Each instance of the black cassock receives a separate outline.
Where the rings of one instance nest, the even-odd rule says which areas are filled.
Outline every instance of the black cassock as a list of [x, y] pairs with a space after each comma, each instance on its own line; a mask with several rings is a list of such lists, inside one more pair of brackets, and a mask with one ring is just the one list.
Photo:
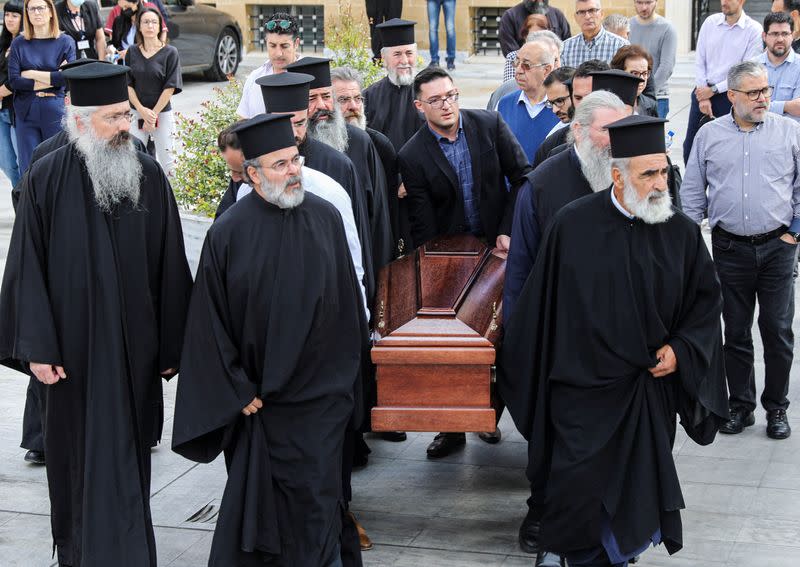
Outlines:
[[362, 188], [365, 194], [367, 202], [367, 212], [370, 225], [373, 273], [377, 274], [379, 269], [390, 262], [393, 258], [394, 251], [392, 230], [389, 216], [386, 175], [380, 157], [369, 135], [354, 125], [347, 124], [348, 144], [346, 155], [350, 158], [357, 170], [364, 172], [360, 179]]
[[60, 564], [85, 567], [110, 565], [140, 567], [157, 564], [149, 509], [150, 447], [160, 440], [164, 412], [160, 371], [178, 367], [185, 318], [191, 287], [191, 277], [185, 255], [178, 211], [172, 191], [159, 165], [147, 155], [138, 154], [143, 166], [140, 201], [135, 207], [126, 202], [107, 215], [95, 205], [92, 185], [80, 156], [71, 143], [47, 155], [32, 165], [21, 193], [0, 295], [0, 359], [4, 365], [27, 371], [29, 361], [63, 366], [68, 378], [46, 387], [45, 435], [53, 536]]
[[[303, 203], [294, 209], [280, 210], [252, 191], [213, 224], [206, 237], [190, 308], [177, 395], [172, 449], [193, 461], [211, 462], [224, 450], [229, 471], [208, 565], [229, 567], [264, 566], [326, 566], [334, 559], [341, 529], [342, 491], [342, 454], [345, 429], [354, 410], [362, 345], [366, 338], [366, 321], [340, 215], [332, 205], [307, 192]], [[258, 395], [264, 407], [253, 416], [243, 416], [240, 411]]]
[[377, 151], [385, 173], [387, 188], [387, 201], [393, 239], [392, 248], [392, 257], [395, 258], [403, 252], [399, 246], [400, 237], [399, 214], [399, 200], [397, 192], [400, 184], [399, 169], [396, 150], [389, 139], [383, 133], [368, 127], [365, 130], [371, 139]]
[[[368, 126], [384, 134], [391, 142], [397, 153], [403, 146], [419, 129], [425, 122], [420, 112], [416, 110], [414, 103], [413, 86], [397, 86], [390, 82], [387, 76], [364, 90], [362, 94]], [[403, 240], [403, 247], [406, 253], [413, 248], [406, 199], [397, 199], [398, 232], [394, 235], [395, 241]]]
[[547, 136], [536, 151], [532, 165], [534, 169], [535, 169], [548, 158], [554, 149], [566, 143], [570, 127], [568, 125]]
[[232, 206], [237, 202], [237, 193], [243, 182], [230, 179], [228, 186], [216, 209], [214, 219], [216, 220]]
[[[690, 438], [703, 445], [713, 441], [718, 425], [727, 419], [728, 411], [721, 345], [721, 293], [714, 267], [698, 226], [680, 212], [662, 224], [650, 225], [623, 215], [611, 202], [609, 189], [571, 203], [558, 214], [544, 240], [535, 265], [505, 331], [502, 372], [498, 384], [517, 427], [530, 442], [528, 475], [533, 487], [533, 499], [543, 513], [540, 541], [544, 548], [563, 553], [600, 545], [602, 519], [606, 513], [623, 554], [641, 547], [659, 530], [668, 552], [673, 553], [683, 545], [679, 510], [685, 507], [672, 455], [677, 413]], [[665, 344], [670, 344], [677, 358], [677, 372], [663, 378], [653, 378], [647, 369], [656, 366], [655, 352]]]

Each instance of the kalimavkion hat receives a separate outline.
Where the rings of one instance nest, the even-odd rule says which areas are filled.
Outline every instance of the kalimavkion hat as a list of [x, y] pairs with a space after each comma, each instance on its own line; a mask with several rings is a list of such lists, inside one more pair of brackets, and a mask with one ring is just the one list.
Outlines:
[[383, 47], [391, 47], [414, 44], [415, 40], [414, 27], [417, 22], [395, 18], [375, 26], [380, 32]]
[[243, 153], [246, 160], [254, 159], [278, 150], [296, 146], [290, 115], [286, 114], [261, 114], [242, 122], [233, 130], [237, 136]]
[[664, 129], [665, 119], [638, 115], [633, 115], [607, 125], [610, 138], [610, 146], [612, 158], [627, 158], [645, 155], [666, 153], [666, 143]]
[[311, 75], [314, 79], [309, 86], [310, 89], [322, 88], [331, 86], [330, 65], [330, 59], [314, 57], [303, 57], [297, 61], [286, 66], [286, 70], [296, 73], [303, 73]]
[[71, 68], [61, 71], [69, 86], [71, 104], [78, 107], [111, 105], [129, 100], [128, 89], [128, 75], [129, 67], [98, 62], [93, 62], [77, 65], [73, 63]]
[[592, 91], [607, 90], [618, 96], [625, 105], [634, 106], [637, 98], [637, 91], [642, 79], [626, 72], [615, 69], [610, 70], [594, 72], [589, 75], [592, 77]]
[[262, 77], [255, 81], [260, 87], [266, 110], [269, 113], [297, 112], [308, 109], [309, 103], [308, 97], [310, 85], [315, 78], [311, 75], [303, 73], [286, 72]]

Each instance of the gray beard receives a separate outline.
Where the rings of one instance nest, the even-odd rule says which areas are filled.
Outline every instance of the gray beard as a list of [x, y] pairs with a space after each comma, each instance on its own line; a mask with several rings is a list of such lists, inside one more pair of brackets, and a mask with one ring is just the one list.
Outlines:
[[366, 118], [365, 113], [362, 112], [361, 114], [348, 118], [347, 121], [350, 124], [357, 127], [362, 130], [366, 130]]
[[395, 69], [387, 69], [387, 76], [390, 82], [397, 86], [408, 86], [412, 84], [416, 74], [416, 70], [413, 66], [410, 74], [405, 74], [399, 75]]
[[668, 221], [673, 215], [671, 196], [668, 192], [653, 191], [641, 199], [632, 184], [627, 173], [623, 174], [624, 185], [623, 198], [625, 206], [633, 215], [648, 224], [657, 224]]
[[308, 132], [311, 137], [332, 147], [340, 152], [347, 152], [349, 140], [346, 127], [347, 123], [337, 106], [327, 121], [314, 121], [313, 117], [309, 121]]
[[135, 208], [139, 201], [142, 176], [142, 166], [130, 136], [127, 132], [118, 134], [111, 140], [99, 139], [91, 128], [80, 134], [74, 127], [69, 129], [69, 135], [83, 159], [93, 187], [95, 201], [100, 209], [107, 213], [112, 212], [115, 207], [127, 199]]
[[[303, 185], [301, 176], [296, 176], [289, 178], [286, 182], [277, 184], [269, 182], [259, 168], [259, 174], [260, 188], [264, 198], [268, 202], [282, 209], [290, 209], [298, 206], [304, 201], [305, 190]], [[287, 186], [299, 182], [300, 182], [300, 188], [289, 192], [286, 191]]]
[[610, 148], [600, 150], [596, 149], [588, 137], [580, 142], [576, 142], [576, 146], [579, 154], [582, 173], [586, 178], [594, 192], [598, 192], [607, 189], [613, 182], [611, 175], [611, 161]]

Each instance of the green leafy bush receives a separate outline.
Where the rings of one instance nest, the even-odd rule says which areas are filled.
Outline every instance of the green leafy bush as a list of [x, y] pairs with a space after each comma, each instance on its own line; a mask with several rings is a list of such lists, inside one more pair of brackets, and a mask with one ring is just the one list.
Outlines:
[[347, 0], [341, 0], [338, 5], [338, 14], [332, 17], [326, 14], [328, 21], [325, 37], [325, 45], [331, 52], [331, 67], [347, 66], [358, 70], [364, 78], [364, 88], [383, 77], [383, 70], [381, 66], [373, 62], [371, 49], [369, 27], [364, 17], [358, 18], [353, 16], [351, 2]]
[[176, 112], [176, 126], [177, 148], [175, 176], [170, 180], [178, 203], [181, 207], [196, 214], [212, 217], [220, 200], [228, 186], [228, 173], [227, 166], [218, 149], [216, 143], [219, 132], [237, 120], [236, 109], [241, 98], [243, 85], [234, 78], [229, 78], [228, 84], [222, 88], [215, 86], [212, 98], [201, 103], [202, 108], [197, 118], [189, 118]]

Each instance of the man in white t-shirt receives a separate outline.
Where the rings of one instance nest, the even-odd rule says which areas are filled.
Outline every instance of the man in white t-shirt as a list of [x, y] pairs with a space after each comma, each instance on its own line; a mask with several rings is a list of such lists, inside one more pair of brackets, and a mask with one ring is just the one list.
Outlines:
[[250, 73], [245, 82], [241, 101], [237, 109], [237, 114], [242, 118], [248, 119], [266, 112], [260, 88], [255, 82], [259, 77], [285, 72], [285, 67], [296, 60], [300, 44], [298, 20], [288, 13], [278, 12], [272, 15], [264, 25], [266, 36], [268, 59], [264, 64]]

